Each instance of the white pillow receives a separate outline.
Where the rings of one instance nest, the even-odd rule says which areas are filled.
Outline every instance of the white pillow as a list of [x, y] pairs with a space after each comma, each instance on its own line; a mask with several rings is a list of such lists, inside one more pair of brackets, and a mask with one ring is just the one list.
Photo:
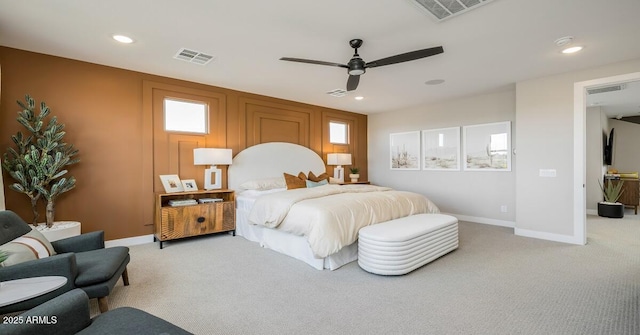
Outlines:
[[240, 188], [247, 190], [258, 190], [262, 191], [266, 190], [282, 188], [286, 188], [286, 185], [284, 177], [274, 177], [272, 178], [267, 178], [247, 181], [241, 184]]

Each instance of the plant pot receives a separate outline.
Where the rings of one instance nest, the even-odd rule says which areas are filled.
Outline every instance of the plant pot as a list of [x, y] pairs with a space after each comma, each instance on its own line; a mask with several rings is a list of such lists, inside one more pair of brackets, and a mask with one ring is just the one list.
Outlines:
[[76, 221], [56, 221], [51, 228], [47, 228], [45, 223], [42, 223], [35, 227], [35, 228], [44, 235], [47, 240], [51, 242], [70, 237], [80, 235], [81, 233], [81, 223]]
[[357, 182], [359, 177], [359, 174], [350, 174], [349, 177], [351, 178], [351, 182]]
[[603, 217], [614, 218], [624, 218], [624, 204], [620, 203], [598, 202], [598, 215]]

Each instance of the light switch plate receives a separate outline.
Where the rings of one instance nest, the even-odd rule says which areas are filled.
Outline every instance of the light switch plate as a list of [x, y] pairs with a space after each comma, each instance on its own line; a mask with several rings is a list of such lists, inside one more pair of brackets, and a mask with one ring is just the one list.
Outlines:
[[556, 170], [554, 169], [540, 169], [539, 172], [539, 176], [542, 177], [556, 177]]

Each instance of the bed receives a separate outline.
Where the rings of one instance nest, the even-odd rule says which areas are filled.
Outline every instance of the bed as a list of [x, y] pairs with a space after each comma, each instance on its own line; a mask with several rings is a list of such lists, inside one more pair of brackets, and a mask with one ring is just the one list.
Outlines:
[[438, 207], [428, 199], [416, 193], [393, 190], [386, 187], [371, 185], [325, 185], [309, 188], [286, 190], [283, 173], [294, 175], [312, 173], [317, 176], [325, 172], [325, 162], [313, 151], [305, 147], [291, 143], [273, 142], [249, 147], [236, 155], [228, 171], [229, 188], [236, 191], [236, 234], [265, 247], [300, 260], [319, 270], [326, 269], [334, 270], [357, 259], [357, 231], [364, 226], [414, 214], [439, 212]]

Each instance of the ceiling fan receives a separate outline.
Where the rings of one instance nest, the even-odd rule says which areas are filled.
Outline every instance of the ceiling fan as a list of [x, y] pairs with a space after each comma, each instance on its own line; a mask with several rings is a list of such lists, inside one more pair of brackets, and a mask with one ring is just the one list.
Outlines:
[[346, 87], [348, 92], [356, 89], [359, 83], [360, 75], [364, 74], [367, 68], [371, 68], [405, 62], [436, 55], [444, 52], [442, 46], [435, 47], [424, 49], [414, 51], [396, 55], [370, 62], [364, 62], [358, 53], [358, 49], [362, 46], [363, 41], [360, 39], [352, 39], [349, 43], [351, 47], [355, 49], [354, 54], [350, 61], [346, 64], [296, 58], [285, 57], [279, 58], [281, 60], [329, 66], [340, 67], [348, 69], [349, 76]]

